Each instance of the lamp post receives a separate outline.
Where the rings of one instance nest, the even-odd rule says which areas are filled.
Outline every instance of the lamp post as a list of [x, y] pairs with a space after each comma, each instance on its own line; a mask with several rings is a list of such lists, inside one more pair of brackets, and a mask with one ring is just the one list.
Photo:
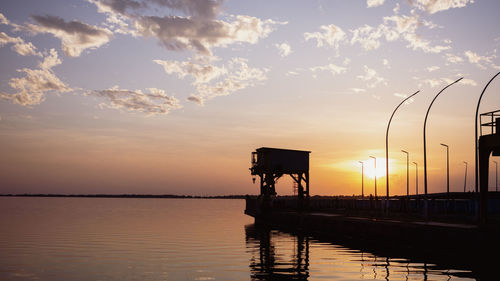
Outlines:
[[418, 164], [417, 162], [413, 162], [414, 165], [415, 163], [415, 173], [416, 189], [416, 195], [418, 195]]
[[498, 193], [498, 165], [497, 161], [492, 161], [495, 163], [496, 169], [496, 190]]
[[395, 113], [398, 108], [405, 102], [420, 92], [421, 91], [418, 91], [413, 94], [409, 96], [399, 103], [397, 107], [394, 110], [389, 120], [386, 131], [386, 178], [386, 195], [388, 201], [389, 199], [389, 166], [388, 161], [389, 163], [388, 146], [388, 137], [390, 124]]
[[499, 75], [500, 75], [499, 71], [497, 74], [492, 77], [483, 89], [479, 98], [478, 101], [475, 114], [475, 191], [477, 194], [479, 187], [479, 169], [478, 158], [479, 160], [478, 151], [478, 121], [478, 116], [481, 100], [486, 90], [492, 81]]
[[369, 156], [369, 157], [374, 159], [374, 180], [375, 194], [375, 198], [377, 198], [377, 176], [376, 171], [377, 173], [376, 166], [376, 157], [372, 156]]
[[468, 164], [465, 160], [463, 163], [465, 164], [465, 169], [464, 184], [464, 193], [466, 192], [466, 188], [467, 176], [467, 168]]
[[447, 161], [447, 196], [449, 196], [449, 146], [445, 144], [441, 143], [442, 146], [446, 147]]
[[406, 171], [407, 177], [407, 196], [409, 196], [409, 152], [405, 151], [406, 150], [402, 150], [400, 151], [406, 154], [406, 159], [407, 157], [406, 161], [407, 167]]
[[364, 195], [364, 163], [363, 161], [359, 161], [357, 162], [361, 163], [361, 169], [362, 167], [361, 172], [361, 196], [363, 199]]
[[433, 104], [436, 99], [444, 90], [463, 79], [463, 77], [449, 84], [440, 91], [434, 98], [428, 108], [424, 121], [423, 136], [424, 156], [424, 188], [426, 204], [425, 210], [426, 214], [426, 218], [427, 216], [427, 195], [428, 191], [427, 176], [427, 167], [426, 146], [426, 124], [428, 116], [428, 115]]

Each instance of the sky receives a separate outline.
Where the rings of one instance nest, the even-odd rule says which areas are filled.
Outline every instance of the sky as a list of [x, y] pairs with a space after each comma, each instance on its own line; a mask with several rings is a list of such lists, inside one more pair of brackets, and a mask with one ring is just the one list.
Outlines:
[[[396, 111], [389, 133], [390, 194], [406, 194], [406, 156], [401, 150], [410, 152], [410, 193], [415, 193], [416, 182], [414, 162], [418, 163], [419, 194], [423, 192], [423, 124], [426, 111], [434, 96], [446, 85], [462, 77], [461, 81], [444, 91], [433, 104], [427, 122], [428, 192], [444, 192], [446, 188], [446, 150], [440, 143], [450, 145], [450, 191], [464, 191], [465, 161], [468, 165], [466, 190], [474, 188], [474, 117], [478, 97], [486, 84], [500, 69], [497, 51], [500, 46], [500, 2], [495, 0], [318, 0], [314, 1], [176, 0], [2, 0], [0, 11], [0, 193], [121, 194], [125, 193], [206, 195], [257, 194], [260, 188], [252, 182], [249, 170], [251, 152], [260, 147], [277, 147], [310, 151], [311, 195], [349, 195], [361, 193], [361, 160], [365, 163], [365, 194], [374, 194], [374, 179], [377, 174], [377, 194], [385, 194], [385, 131], [391, 112], [406, 96], [421, 91]], [[498, 110], [500, 103], [500, 81], [494, 80], [483, 97], [480, 112]], [[277, 194], [291, 194], [293, 190], [290, 177], [278, 180]], [[495, 190], [495, 163], [497, 156], [490, 159], [490, 187]], [[376, 173], [373, 158], [377, 158]]]

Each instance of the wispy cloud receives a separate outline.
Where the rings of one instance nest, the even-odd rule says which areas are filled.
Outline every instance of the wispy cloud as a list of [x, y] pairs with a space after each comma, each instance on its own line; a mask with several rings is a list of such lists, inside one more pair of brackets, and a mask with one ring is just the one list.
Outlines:
[[25, 42], [22, 38], [18, 37], [11, 37], [5, 33], [4, 32], [0, 32], [0, 47], [7, 44], [12, 44], [12, 45], [11, 49], [20, 55], [25, 56], [32, 55], [37, 56], [41, 56], [41, 53], [37, 51], [37, 48], [30, 42]]
[[339, 27], [333, 24], [328, 25], [324, 25], [320, 26], [321, 32], [314, 32], [310, 33], [308, 32], [304, 33], [304, 37], [306, 41], [311, 40], [316, 40], [317, 47], [330, 47], [337, 51], [338, 51], [340, 43], [346, 40], [346, 33]]
[[419, 9], [427, 12], [433, 14], [441, 11], [445, 11], [452, 8], [460, 8], [464, 7], [468, 4], [474, 3], [474, 0], [413, 0], [409, 2]]
[[370, 8], [379, 6], [383, 5], [385, 0], [367, 0], [367, 7]]
[[480, 68], [484, 69], [486, 68], [485, 64], [491, 64], [492, 62], [493, 57], [486, 56], [482, 56], [476, 53], [469, 50], [468, 50], [464, 52], [465, 57], [468, 59], [469, 63], [473, 64]]
[[58, 38], [61, 39], [62, 49], [66, 56], [75, 57], [79, 57], [84, 49], [94, 49], [99, 47], [108, 42], [112, 37], [112, 32], [106, 29], [94, 26], [74, 20], [69, 22], [59, 17], [47, 15], [43, 16], [35, 15], [33, 18], [37, 24], [27, 24], [27, 29], [34, 33], [49, 33]]
[[279, 51], [279, 53], [281, 57], [285, 57], [291, 54], [292, 51], [291, 48], [290, 44], [284, 42], [280, 44], [275, 44], [275, 46]]
[[365, 65], [364, 66], [364, 74], [362, 75], [358, 75], [357, 78], [366, 82], [367, 82], [367, 87], [369, 88], [373, 88], [381, 84], [383, 85], [387, 85], [387, 83], [386, 79], [380, 76], [376, 71], [377, 70], [372, 69]]
[[[203, 55], [212, 55], [211, 49], [215, 47], [223, 47], [237, 43], [246, 43], [255, 44], [262, 38], [266, 37], [278, 26], [287, 22], [277, 22], [269, 19], [265, 20], [250, 16], [242, 15], [229, 16], [227, 21], [216, 19], [223, 1], [173, 1], [157, 0], [143, 1], [91, 0], [98, 7], [98, 11], [108, 15], [107, 22], [118, 32], [123, 33], [127, 32], [136, 36], [153, 37], [159, 41], [160, 45], [170, 50], [192, 50]], [[145, 13], [145, 8], [158, 9], [167, 9], [170, 15], [166, 16], [149, 15]]]
[[218, 96], [225, 96], [231, 94], [236, 91], [255, 85], [259, 82], [267, 79], [265, 73], [269, 70], [250, 67], [247, 60], [242, 58], [232, 58], [226, 65], [218, 66], [212, 65], [210, 61], [202, 61], [198, 62], [188, 61], [184, 62], [155, 60], [156, 63], [161, 64], [167, 74], [177, 74], [179, 78], [189, 77], [193, 78], [193, 85], [197, 92], [192, 94], [188, 97], [188, 100], [202, 105], [208, 100]]
[[427, 67], [426, 70], [429, 72], [433, 72], [438, 70], [441, 68], [438, 66], [429, 66], [431, 67]]
[[25, 68], [17, 70], [18, 72], [26, 74], [25, 76], [20, 78], [12, 78], [9, 82], [9, 86], [16, 91], [10, 94], [6, 93], [0, 93], [0, 98], [10, 100], [15, 103], [24, 106], [30, 106], [40, 104], [45, 98], [45, 93], [50, 92], [62, 93], [71, 91], [72, 89], [59, 79], [52, 70], [53, 67], [61, 63], [61, 61], [58, 57], [57, 52], [52, 48], [49, 53], [39, 65], [40, 69], [31, 69]]
[[104, 90], [97, 90], [89, 92], [88, 95], [92, 95], [107, 100], [99, 105], [102, 108], [111, 108], [120, 110], [123, 109], [130, 112], [135, 112], [144, 113], [148, 115], [163, 114], [168, 114], [173, 109], [177, 109], [181, 107], [177, 99], [174, 97], [166, 95], [163, 90], [155, 88], [149, 88], [144, 92], [140, 90], [136, 90], [134, 91], [125, 89], [121, 89], [117, 86]]
[[197, 84], [202, 83], [206, 83], [223, 75], [227, 73], [227, 70], [224, 66], [220, 67], [214, 65], [208, 64], [197, 63], [192, 61], [188, 61], [182, 62], [176, 61], [154, 60], [155, 63], [162, 65], [164, 69], [167, 74], [171, 74], [176, 73], [179, 78], [183, 78], [189, 75], [195, 79], [194, 83]]
[[448, 53], [444, 55], [447, 62], [454, 64], [462, 63], [465, 60], [461, 57], [453, 54]]
[[347, 68], [342, 66], [338, 66], [334, 64], [327, 64], [329, 65], [311, 67], [310, 69], [312, 72], [323, 71], [327, 71], [329, 72], [334, 76], [338, 74], [345, 73], [347, 70]]

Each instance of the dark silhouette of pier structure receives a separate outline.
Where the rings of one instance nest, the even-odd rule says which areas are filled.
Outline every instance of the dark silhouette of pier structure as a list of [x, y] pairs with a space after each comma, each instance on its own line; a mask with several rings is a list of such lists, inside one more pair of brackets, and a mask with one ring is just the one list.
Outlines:
[[310, 151], [305, 151], [265, 147], [261, 147], [252, 152], [252, 165], [250, 169], [253, 180], [255, 183], [255, 176], [260, 176], [260, 196], [268, 197], [277, 195], [275, 186], [278, 179], [284, 175], [290, 175], [297, 185], [297, 192], [298, 198], [302, 200], [309, 197], [309, 157]]
[[[245, 213], [255, 218], [256, 223], [263, 223], [285, 228], [308, 230], [318, 233], [341, 233], [352, 238], [397, 245], [411, 244], [417, 248], [434, 250], [439, 249], [444, 253], [469, 257], [481, 255], [481, 251], [494, 249], [500, 251], [500, 244], [497, 240], [500, 235], [500, 193], [488, 191], [489, 165], [490, 156], [500, 156], [500, 110], [478, 114], [479, 104], [486, 88], [499, 73], [488, 82], [479, 99], [476, 112], [476, 136], [475, 141], [476, 165], [476, 192], [462, 192], [428, 193], [427, 184], [426, 137], [426, 123], [432, 104], [443, 91], [452, 85], [459, 82], [461, 78], [446, 86], [434, 97], [427, 110], [424, 123], [424, 194], [397, 196], [390, 196], [388, 183], [386, 197], [342, 196], [310, 196], [309, 177], [309, 156], [311, 152], [307, 151], [262, 147], [252, 153], [252, 165], [250, 170], [254, 180], [256, 176], [260, 176], [260, 193], [258, 197], [247, 196]], [[290, 175], [298, 186], [298, 196], [277, 196], [275, 185], [277, 180], [285, 174]], [[388, 149], [388, 135], [390, 122], [401, 102], [391, 116], [386, 133], [386, 156]], [[464, 243], [464, 241], [475, 241], [475, 243]]]

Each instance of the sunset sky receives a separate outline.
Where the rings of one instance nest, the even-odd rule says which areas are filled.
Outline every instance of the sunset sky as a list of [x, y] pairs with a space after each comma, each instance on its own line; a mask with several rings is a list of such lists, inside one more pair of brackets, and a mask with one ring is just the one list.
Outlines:
[[[365, 194], [373, 193], [373, 156], [377, 157], [378, 194], [385, 194], [385, 129], [391, 112], [404, 97], [420, 90], [416, 97], [400, 108], [393, 119], [390, 135], [391, 194], [406, 194], [406, 157], [400, 150], [410, 151], [410, 161], [419, 163], [419, 192], [423, 192], [423, 121], [428, 105], [440, 89], [460, 77], [464, 79], [444, 92], [435, 102], [427, 123], [429, 193], [446, 191], [446, 151], [440, 142], [450, 146], [451, 191], [463, 191], [465, 161], [469, 162], [468, 189], [472, 189], [474, 182], [474, 117], [477, 100], [484, 86], [500, 69], [500, 16], [500, 0], [317, 0], [313, 1], [267, 0], [200, 1], [196, 0], [2, 0], [0, 11], [0, 193], [115, 193], [216, 195], [233, 194], [257, 194], [258, 184], [253, 185], [249, 171], [251, 152], [261, 146], [311, 150], [311, 195], [360, 194], [361, 161], [365, 161]], [[482, 102], [481, 112], [500, 109], [500, 84], [498, 80], [492, 83]], [[291, 179], [283, 178], [278, 183], [278, 194], [291, 194]], [[414, 164], [410, 166], [410, 193], [415, 189]], [[495, 170], [490, 173], [490, 186], [494, 188]]]

